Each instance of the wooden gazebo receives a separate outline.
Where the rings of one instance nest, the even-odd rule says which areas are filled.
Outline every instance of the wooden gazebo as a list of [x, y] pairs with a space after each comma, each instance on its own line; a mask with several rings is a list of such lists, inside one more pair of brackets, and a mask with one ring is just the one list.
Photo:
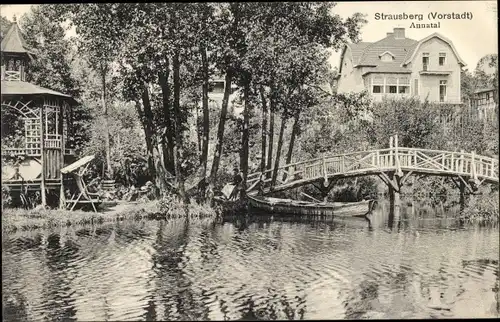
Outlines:
[[76, 102], [71, 96], [38, 86], [26, 81], [26, 72], [35, 56], [31, 50], [27, 47], [15, 18], [14, 22], [1, 42], [1, 85], [2, 141], [1, 151], [2, 159], [2, 185], [6, 186], [11, 193], [34, 191], [40, 193], [41, 202], [43, 206], [47, 205], [47, 193], [59, 196], [60, 205], [64, 205], [64, 189], [63, 178], [60, 170], [67, 164], [74, 161], [74, 153], [67, 141], [72, 129], [72, 107]]

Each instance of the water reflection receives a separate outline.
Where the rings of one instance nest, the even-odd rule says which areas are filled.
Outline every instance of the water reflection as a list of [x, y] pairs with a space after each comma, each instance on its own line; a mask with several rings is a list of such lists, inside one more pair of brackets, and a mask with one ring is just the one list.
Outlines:
[[328, 218], [320, 220], [282, 216], [260, 216], [254, 215], [226, 217], [223, 222], [182, 220], [126, 222], [74, 230], [69, 228], [3, 236], [3, 311], [5, 321], [22, 320], [230, 320], [406, 318], [497, 317], [500, 311], [498, 295], [499, 236], [497, 228], [472, 228], [462, 227], [444, 215], [432, 220], [425, 211], [403, 204], [398, 217], [382, 204], [376, 210], [370, 223], [363, 218], [345, 219]]

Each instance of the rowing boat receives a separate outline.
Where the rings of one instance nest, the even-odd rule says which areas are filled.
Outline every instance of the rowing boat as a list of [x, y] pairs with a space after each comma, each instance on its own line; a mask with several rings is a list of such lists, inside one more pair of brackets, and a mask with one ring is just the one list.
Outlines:
[[365, 200], [357, 202], [311, 202], [261, 196], [253, 196], [247, 195], [249, 208], [253, 210], [263, 211], [269, 213], [276, 213], [300, 215], [329, 216], [352, 217], [363, 216], [368, 213], [370, 213], [374, 206], [376, 201], [372, 200]]

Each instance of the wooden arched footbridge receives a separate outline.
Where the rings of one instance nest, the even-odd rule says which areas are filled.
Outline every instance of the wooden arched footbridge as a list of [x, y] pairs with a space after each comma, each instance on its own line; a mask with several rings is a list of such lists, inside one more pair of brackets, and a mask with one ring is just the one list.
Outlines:
[[321, 184], [320, 188], [327, 192], [332, 188], [335, 180], [341, 178], [376, 175], [388, 185], [390, 191], [399, 194], [400, 189], [411, 175], [422, 175], [451, 177], [463, 193], [467, 190], [472, 193], [483, 183], [499, 184], [499, 159], [478, 155], [474, 153], [444, 151], [414, 148], [397, 147], [397, 137], [391, 138], [390, 148], [333, 155], [284, 165], [279, 167], [274, 185], [271, 187], [273, 169], [248, 175], [247, 180], [247, 193], [254, 194], [259, 190], [265, 194], [272, 192], [287, 190], [308, 184]]

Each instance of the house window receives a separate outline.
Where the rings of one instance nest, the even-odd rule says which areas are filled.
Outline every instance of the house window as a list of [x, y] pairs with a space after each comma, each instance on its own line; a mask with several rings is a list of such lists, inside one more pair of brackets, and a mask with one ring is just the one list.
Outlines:
[[393, 61], [393, 57], [392, 55], [388, 53], [384, 53], [380, 58], [381, 58], [381, 61], [385, 62], [389, 62]]
[[446, 59], [446, 53], [440, 53], [439, 56], [439, 66], [444, 66]]
[[422, 61], [423, 65], [423, 69], [425, 72], [428, 68], [429, 60], [429, 53], [423, 53]]
[[410, 90], [409, 84], [410, 86], [410, 82], [409, 78], [406, 77], [402, 77], [398, 79], [398, 93], [401, 94], [409, 94]]
[[446, 99], [446, 90], [447, 82], [446, 80], [442, 80], [440, 81], [439, 92], [439, 100], [440, 102], [444, 102]]
[[395, 77], [389, 77], [387, 78], [386, 87], [386, 93], [395, 94], [397, 93], [397, 78]]
[[403, 94], [408, 94], [409, 92], [409, 86], [399, 86], [399, 90], [398, 93]]
[[384, 81], [383, 77], [378, 76], [374, 76], [372, 80], [372, 93], [377, 94], [383, 93], [383, 89]]

